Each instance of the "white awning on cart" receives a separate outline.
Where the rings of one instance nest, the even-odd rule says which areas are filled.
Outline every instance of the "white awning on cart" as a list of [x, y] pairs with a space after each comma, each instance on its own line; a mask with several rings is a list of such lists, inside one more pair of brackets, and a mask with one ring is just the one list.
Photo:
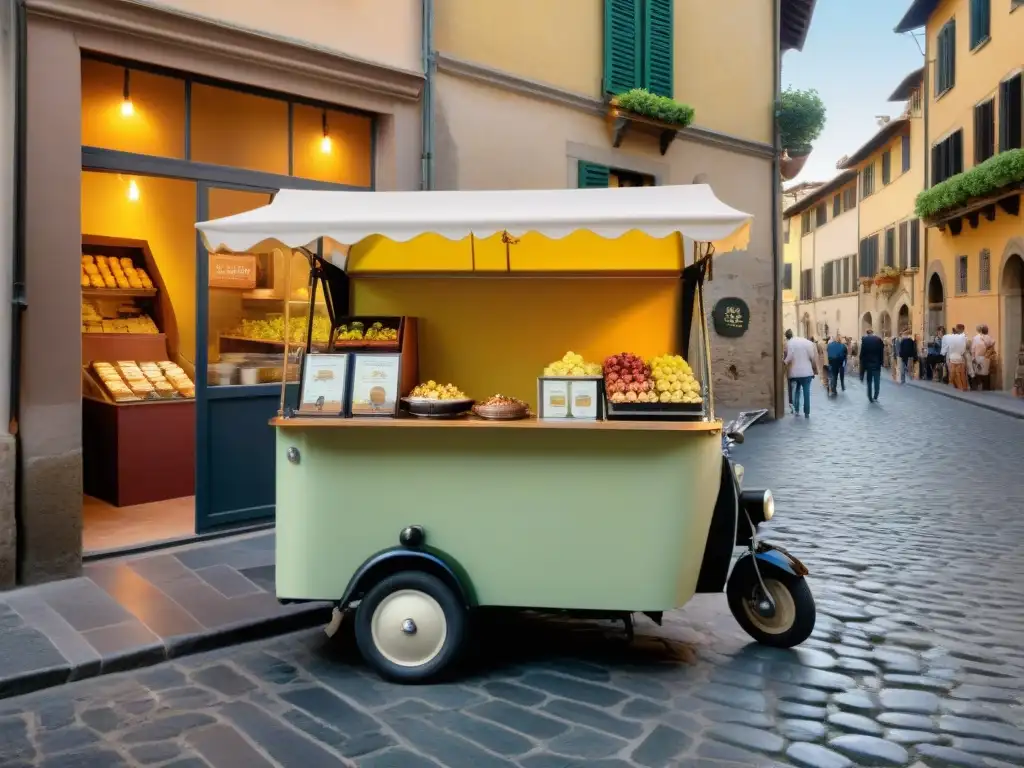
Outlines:
[[429, 232], [452, 240], [461, 240], [472, 235], [482, 239], [505, 231], [515, 238], [532, 232], [557, 240], [582, 230], [613, 240], [633, 230], [660, 239], [678, 232], [691, 240], [714, 243], [718, 253], [747, 247], [752, 216], [722, 203], [707, 184], [614, 188], [543, 190], [371, 192], [281, 190], [269, 205], [240, 214], [197, 224], [209, 251], [254, 251], [260, 244], [307, 247], [323, 236], [347, 246], [377, 234], [402, 243]]

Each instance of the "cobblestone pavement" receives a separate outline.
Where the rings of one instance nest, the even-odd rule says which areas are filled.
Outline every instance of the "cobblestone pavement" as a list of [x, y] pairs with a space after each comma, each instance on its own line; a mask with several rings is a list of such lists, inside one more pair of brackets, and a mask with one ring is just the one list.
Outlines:
[[628, 648], [611, 625], [536, 617], [499, 617], [489, 622], [472, 669], [459, 684], [413, 687], [386, 685], [367, 674], [344, 642], [327, 643], [317, 630], [171, 662], [140, 672], [99, 678], [0, 703], [0, 764], [5, 768], [104, 768], [127, 765], [232, 768], [356, 765], [372, 768], [571, 768], [790, 766], [830, 768], [849, 766], [1024, 766], [1024, 611], [1019, 593], [1024, 579], [1024, 422], [884, 382], [880, 406], [869, 406], [857, 381], [844, 396], [828, 402], [816, 384], [812, 416], [752, 428], [736, 456], [747, 466], [747, 486], [767, 484], [775, 488], [779, 512], [770, 534], [807, 562], [820, 613], [814, 637], [794, 652], [775, 651], [747, 643], [719, 596], [703, 596], [658, 627], [640, 619], [637, 640]]

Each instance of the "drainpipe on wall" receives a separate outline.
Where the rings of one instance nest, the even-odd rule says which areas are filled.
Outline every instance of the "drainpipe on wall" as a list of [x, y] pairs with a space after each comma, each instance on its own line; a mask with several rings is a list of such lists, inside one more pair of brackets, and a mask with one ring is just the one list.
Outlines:
[[[923, 156], [923, 169], [924, 175], [922, 189], [929, 189], [930, 167], [929, 111], [931, 62], [928, 57], [928, 37], [926, 33], [925, 38], [925, 64], [922, 85], [922, 109], [924, 149]], [[929, 256], [929, 237], [925, 228], [921, 237], [922, 252], [921, 256], [923, 267], [918, 272], [923, 276], [922, 285], [922, 302], [923, 326], [922, 342], [926, 342], [928, 337], [930, 309], [928, 302], [928, 288], [930, 281], [928, 272], [930, 267]]]
[[423, 72], [425, 76], [422, 103], [422, 144], [421, 167], [421, 190], [430, 190], [434, 188], [434, 83], [436, 73], [436, 58], [434, 48], [434, 0], [422, 0], [422, 39], [421, 44]]
[[781, 237], [781, 188], [782, 182], [780, 164], [781, 143], [777, 120], [781, 90], [781, 0], [775, 0], [773, 31], [774, 37], [773, 54], [774, 58], [773, 89], [775, 96], [775, 108], [772, 121], [774, 150], [772, 162], [772, 268], [775, 312], [773, 314], [771, 351], [773, 356], [773, 410], [775, 419], [784, 413], [783, 380], [779, 349], [775, 345], [781, 342], [780, 326], [782, 306], [782, 296], [780, 266], [782, 256]]
[[16, 567], [19, 583], [24, 551], [22, 444], [19, 431], [23, 316], [27, 305], [25, 282], [27, 144], [27, 13], [23, 0], [16, 0], [14, 5], [15, 83], [14, 145], [14, 194], [13, 209], [14, 231], [12, 261], [11, 346], [9, 365], [9, 431], [15, 442], [14, 512], [16, 543]]

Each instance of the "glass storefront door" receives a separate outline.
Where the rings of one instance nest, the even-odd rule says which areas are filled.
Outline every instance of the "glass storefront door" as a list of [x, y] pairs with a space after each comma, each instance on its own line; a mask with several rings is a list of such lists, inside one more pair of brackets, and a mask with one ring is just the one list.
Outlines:
[[[274, 430], [267, 425], [279, 408], [281, 376], [295, 378], [294, 371], [283, 366], [285, 345], [283, 268], [290, 263], [292, 253], [250, 254], [210, 254], [197, 235], [197, 348], [196, 371], [197, 416], [196, 531], [202, 533], [225, 526], [273, 519], [275, 499]], [[200, 220], [215, 219], [251, 210], [270, 203], [274, 191], [200, 184], [198, 212]]]

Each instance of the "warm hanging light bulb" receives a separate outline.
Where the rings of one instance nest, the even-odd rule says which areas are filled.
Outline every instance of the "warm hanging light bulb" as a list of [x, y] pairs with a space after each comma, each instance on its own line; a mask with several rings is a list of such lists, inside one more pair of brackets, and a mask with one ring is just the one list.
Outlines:
[[135, 202], [140, 199], [140, 191], [136, 181], [133, 179], [129, 181], [128, 190], [128, 197], [129, 201]]
[[134, 113], [134, 108], [130, 93], [130, 73], [127, 67], [124, 71], [123, 98], [121, 106], [121, 113], [123, 117], [131, 117]]
[[321, 141], [321, 151], [326, 154], [330, 153], [332, 148], [332, 142], [329, 133], [326, 109], [322, 112], [322, 125], [323, 135]]

